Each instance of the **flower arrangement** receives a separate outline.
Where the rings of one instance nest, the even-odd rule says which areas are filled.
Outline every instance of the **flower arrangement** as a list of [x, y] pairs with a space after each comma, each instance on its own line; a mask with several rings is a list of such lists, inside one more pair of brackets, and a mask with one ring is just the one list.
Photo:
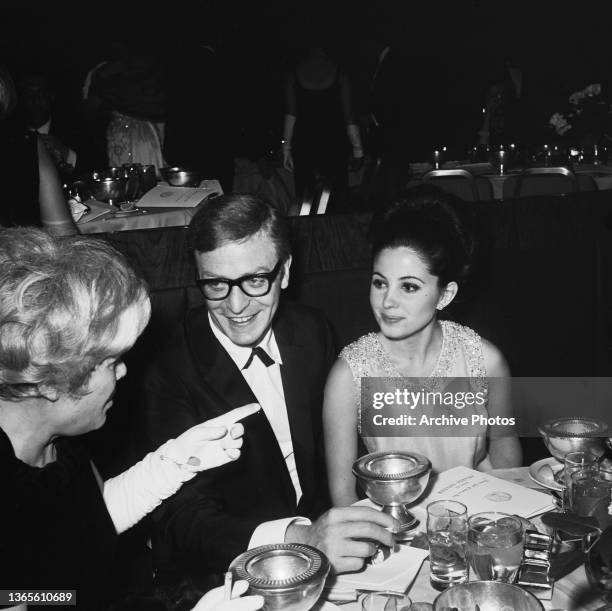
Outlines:
[[578, 142], [589, 141], [596, 142], [606, 135], [608, 131], [607, 124], [609, 119], [610, 105], [604, 98], [601, 83], [593, 83], [580, 90], [572, 93], [568, 98], [569, 108], [564, 112], [556, 112], [549, 118], [549, 124], [559, 136], [565, 136], [571, 131], [569, 137]]

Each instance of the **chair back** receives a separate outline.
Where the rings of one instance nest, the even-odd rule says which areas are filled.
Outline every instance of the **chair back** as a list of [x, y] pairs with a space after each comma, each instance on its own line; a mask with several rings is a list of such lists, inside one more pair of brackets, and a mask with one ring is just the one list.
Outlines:
[[579, 190], [578, 180], [572, 169], [562, 166], [556, 167], [537, 167], [525, 169], [517, 176], [511, 176], [505, 181], [503, 190], [505, 199], [529, 196], [546, 195], [560, 195], [575, 192]]
[[465, 201], [480, 201], [480, 197], [478, 187], [474, 175], [468, 171], [463, 169], [440, 169], [428, 171], [421, 180], [426, 183], [433, 184], [445, 191], [454, 195]]

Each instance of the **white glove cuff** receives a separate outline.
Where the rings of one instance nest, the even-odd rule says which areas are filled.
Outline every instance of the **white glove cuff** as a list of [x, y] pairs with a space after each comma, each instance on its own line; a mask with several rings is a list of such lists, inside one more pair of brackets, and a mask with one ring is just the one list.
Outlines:
[[123, 532], [133, 526], [154, 509], [165, 499], [173, 495], [181, 486], [185, 482], [193, 478], [196, 473], [182, 467], [173, 455], [173, 445], [171, 440], [154, 452], [147, 454], [145, 458], [126, 471], [104, 482], [103, 494], [105, 503], [118, 533]]

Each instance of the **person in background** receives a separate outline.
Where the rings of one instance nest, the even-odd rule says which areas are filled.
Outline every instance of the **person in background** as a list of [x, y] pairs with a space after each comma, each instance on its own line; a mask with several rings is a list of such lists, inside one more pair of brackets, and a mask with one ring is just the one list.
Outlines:
[[48, 78], [42, 74], [30, 73], [22, 76], [17, 84], [19, 104], [18, 111], [26, 129], [38, 133], [55, 162], [61, 176], [68, 178], [72, 173], [76, 165], [77, 155], [75, 151], [65, 144], [57, 134], [56, 126], [52, 114], [55, 95]]
[[[150, 302], [144, 282], [135, 275], [122, 256], [105, 242], [81, 237], [54, 238], [37, 228], [0, 229], [0, 486], [4, 494], [0, 506], [0, 579], [3, 586], [29, 590], [46, 590], [69, 586], [77, 591], [77, 607], [90, 610], [106, 609], [114, 594], [117, 534], [125, 532], [199, 472], [234, 461], [239, 458], [244, 427], [236, 421], [254, 412], [258, 406], [248, 405], [183, 432], [116, 477], [102, 481], [79, 436], [103, 426], [119, 380], [127, 373], [121, 356], [133, 345], [150, 318]], [[202, 611], [256, 609], [263, 603], [259, 598], [218, 605], [219, 595], [212, 593], [197, 608]], [[244, 592], [244, 585], [237, 585], [237, 592]]]
[[530, 137], [529, 129], [531, 125], [527, 118], [528, 112], [525, 102], [525, 98], [523, 72], [516, 62], [509, 58], [504, 60], [502, 66], [498, 68], [492, 78], [492, 82], [486, 94], [485, 104], [483, 110], [483, 122], [478, 133], [478, 145], [495, 145], [525, 142], [525, 138]]
[[193, 218], [188, 231], [197, 269], [197, 283], [205, 299], [204, 305], [189, 312], [148, 373], [143, 391], [145, 424], [150, 448], [211, 417], [218, 417], [240, 406], [258, 401], [262, 409], [243, 420], [247, 431], [241, 459], [219, 469], [201, 474], [154, 512], [153, 550], [160, 587], [174, 588], [176, 579], [189, 574], [195, 587], [208, 575], [225, 571], [231, 560], [249, 548], [268, 543], [291, 542], [310, 544], [327, 554], [335, 572], [358, 571], [379, 543], [390, 545], [395, 521], [384, 513], [361, 507], [327, 511], [329, 504], [323, 456], [321, 414], [323, 385], [335, 354], [328, 326], [317, 311], [281, 299], [282, 290], [288, 286], [291, 257], [286, 222], [275, 209], [251, 195], [231, 194], [211, 199]]
[[167, 106], [167, 85], [165, 75], [160, 63], [152, 53], [137, 50], [134, 42], [121, 58], [107, 62], [97, 68], [92, 74], [88, 97], [99, 100], [110, 116], [106, 132], [108, 159], [109, 166], [119, 166], [126, 164], [154, 165], [158, 170], [166, 165], [162, 154]]
[[351, 166], [356, 168], [362, 163], [364, 155], [359, 128], [354, 114], [349, 78], [323, 45], [312, 45], [288, 76], [285, 83], [285, 111], [282, 142], [283, 166], [294, 173], [298, 203], [308, 195], [312, 196], [323, 187], [330, 188], [330, 205], [337, 207], [346, 203], [349, 158], [352, 154]]
[[[438, 436], [429, 436], [427, 427], [404, 427], [405, 436], [375, 436], [372, 427], [365, 428], [366, 409], [361, 403], [361, 380], [368, 377], [429, 379], [433, 385], [427, 390], [442, 391], [450, 378], [459, 380], [459, 391], [486, 393], [486, 403], [479, 407], [478, 415], [508, 417], [513, 414], [505, 381], [510, 375], [507, 363], [499, 350], [471, 329], [447, 320], [439, 321], [438, 316], [453, 300], [470, 265], [472, 238], [448, 195], [428, 186], [409, 193], [383, 214], [373, 230], [370, 302], [379, 330], [363, 336], [343, 349], [332, 368], [326, 383], [323, 416], [328, 474], [331, 498], [334, 506], [347, 506], [357, 501], [356, 483], [351, 468], [358, 455], [358, 438], [362, 439], [368, 452], [384, 450], [409, 450], [425, 455], [432, 463], [434, 473], [459, 465], [482, 469], [521, 465], [521, 450], [516, 436], [501, 436], [483, 426], [472, 426], [463, 431], [453, 426]], [[502, 378], [495, 384], [487, 385], [486, 377]], [[443, 413], [449, 413], [449, 407], [439, 406]]]
[[218, 179], [225, 193], [233, 190], [235, 146], [244, 111], [241, 108], [245, 91], [235, 91], [236, 72], [219, 42], [208, 39], [201, 40], [199, 31], [193, 33], [193, 38], [188, 35], [168, 58], [169, 92], [164, 155], [170, 165], [185, 167], [199, 171], [204, 179]]
[[55, 164], [39, 136], [35, 133], [22, 129], [15, 120], [13, 113], [17, 105], [17, 96], [15, 84], [7, 69], [0, 65], [0, 179], [3, 185], [0, 197], [0, 225], [41, 225], [50, 233], [56, 235], [70, 235], [78, 233], [69, 211]]

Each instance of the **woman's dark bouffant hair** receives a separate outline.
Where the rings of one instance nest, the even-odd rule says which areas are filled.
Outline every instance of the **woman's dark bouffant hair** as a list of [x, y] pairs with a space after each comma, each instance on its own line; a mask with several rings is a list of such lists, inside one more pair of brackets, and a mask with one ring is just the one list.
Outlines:
[[398, 199], [373, 222], [371, 234], [372, 260], [384, 249], [404, 246], [415, 250], [426, 264], [430, 273], [438, 278], [440, 287], [452, 281], [460, 282], [466, 279], [470, 269], [474, 247], [472, 232], [467, 214], [462, 210], [463, 202], [431, 185], [423, 185], [405, 191]]

